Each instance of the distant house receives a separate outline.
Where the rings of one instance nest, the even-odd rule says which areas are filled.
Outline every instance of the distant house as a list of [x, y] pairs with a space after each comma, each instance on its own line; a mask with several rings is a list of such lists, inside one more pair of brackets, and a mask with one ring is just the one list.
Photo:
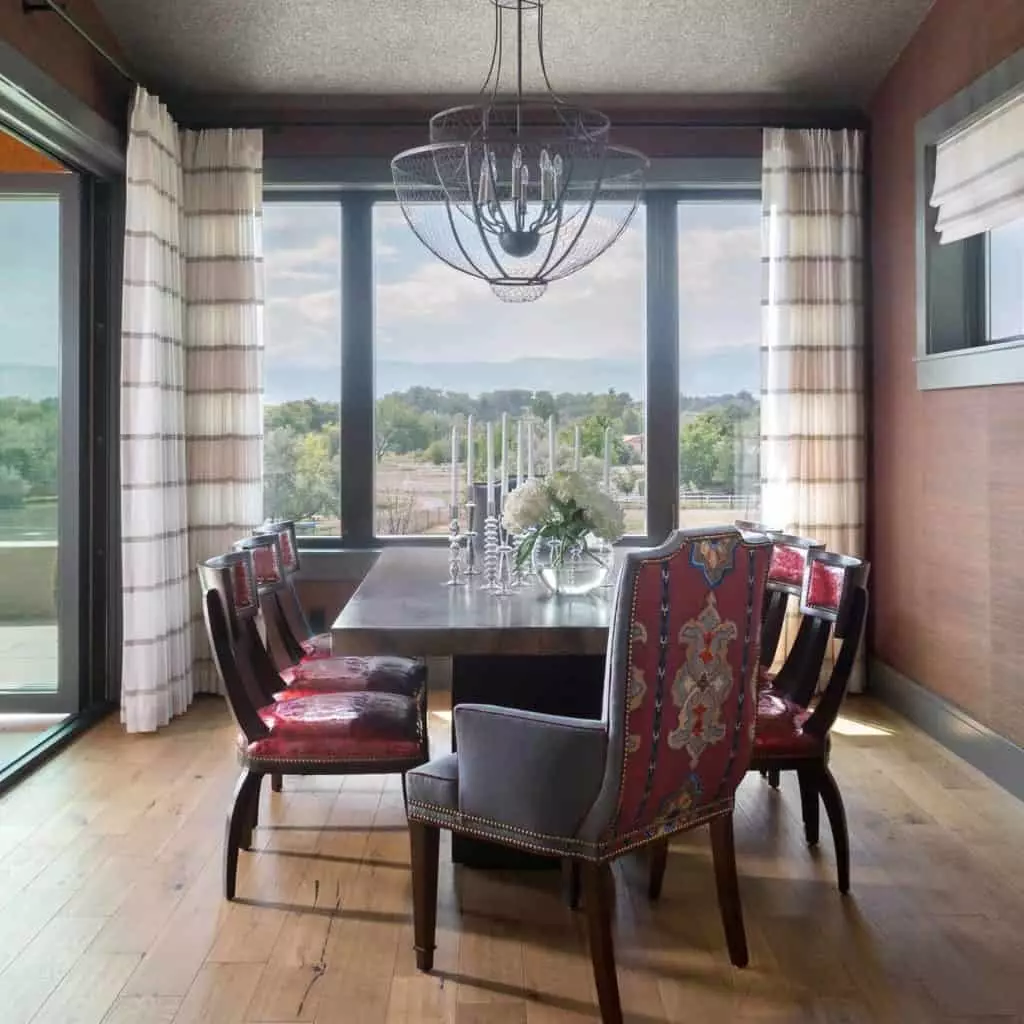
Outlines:
[[643, 455], [644, 445], [644, 434], [632, 434], [630, 435], [624, 435], [622, 439], [625, 444], [637, 455]]

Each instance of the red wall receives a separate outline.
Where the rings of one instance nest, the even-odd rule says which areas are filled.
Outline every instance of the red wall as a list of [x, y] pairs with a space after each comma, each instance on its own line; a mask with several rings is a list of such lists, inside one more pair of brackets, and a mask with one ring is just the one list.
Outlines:
[[1017, 743], [1024, 746], [1024, 385], [921, 392], [916, 387], [914, 129], [917, 120], [1024, 45], [1024, 2], [1020, 0], [939, 0], [871, 102], [873, 309], [873, 499], [872, 516], [874, 656]]
[[[69, 27], [54, 14], [42, 13], [27, 15], [23, 13], [21, 0], [0, 0], [0, 39], [18, 50], [44, 72], [113, 124], [120, 126], [126, 123], [130, 86]], [[116, 41], [91, 0], [70, 0], [67, 6], [68, 13], [113, 55], [121, 57]]]

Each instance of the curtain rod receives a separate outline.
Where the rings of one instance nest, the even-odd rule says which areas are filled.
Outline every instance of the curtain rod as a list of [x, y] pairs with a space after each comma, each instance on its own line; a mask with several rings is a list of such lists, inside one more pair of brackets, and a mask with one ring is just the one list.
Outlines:
[[23, 13], [27, 14], [38, 13], [54, 13], [74, 31], [101, 57], [123, 77], [133, 84], [139, 84], [136, 78], [118, 59], [113, 56], [70, 16], [60, 3], [55, 0], [22, 0]]

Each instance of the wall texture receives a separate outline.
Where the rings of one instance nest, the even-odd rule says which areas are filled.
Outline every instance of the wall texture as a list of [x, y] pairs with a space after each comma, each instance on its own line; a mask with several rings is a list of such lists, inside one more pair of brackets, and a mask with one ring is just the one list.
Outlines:
[[919, 392], [915, 372], [915, 258], [914, 129], [918, 119], [1024, 45], [1024, 4], [1019, 0], [939, 0], [871, 102], [873, 307], [873, 501], [872, 516], [874, 656], [1018, 744], [1024, 746], [1024, 385]]
[[[130, 86], [69, 27], [53, 14], [23, 14], [21, 0], [0, 0], [0, 39], [19, 51], [44, 72], [110, 122], [120, 127], [126, 122]], [[91, 0], [69, 0], [67, 10], [76, 21], [110, 52], [120, 57], [116, 41]]]
[[0, 130], [0, 173], [22, 174], [27, 173], [65, 173], [65, 168], [41, 153]]

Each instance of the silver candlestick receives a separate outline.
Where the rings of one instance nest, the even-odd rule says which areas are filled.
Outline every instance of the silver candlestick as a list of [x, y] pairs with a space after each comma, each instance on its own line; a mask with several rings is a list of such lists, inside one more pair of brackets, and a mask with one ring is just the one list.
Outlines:
[[507, 533], [502, 532], [498, 549], [498, 560], [496, 585], [494, 591], [495, 596], [510, 596], [513, 592], [514, 582], [512, 560], [514, 550], [511, 544]]
[[461, 539], [458, 506], [453, 503], [450, 508], [449, 541], [448, 580], [446, 586], [460, 586], [466, 582], [461, 577], [462, 563]]
[[475, 540], [477, 533], [473, 528], [474, 514], [476, 505], [472, 498], [464, 504], [467, 511], [467, 530], [465, 534], [466, 540], [465, 550], [466, 554], [463, 574], [467, 576], [480, 575], [480, 569], [475, 566]]
[[498, 583], [499, 545], [499, 536], [498, 521], [492, 509], [485, 519], [484, 530], [484, 578], [483, 589], [490, 590], [496, 590]]

